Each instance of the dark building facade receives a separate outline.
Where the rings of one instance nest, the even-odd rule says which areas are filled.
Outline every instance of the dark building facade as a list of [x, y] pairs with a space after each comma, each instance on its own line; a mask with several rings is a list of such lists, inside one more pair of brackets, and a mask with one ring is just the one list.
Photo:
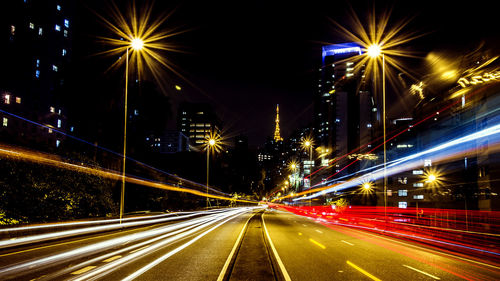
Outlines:
[[[0, 92], [2, 99], [0, 104], [2, 124], [0, 128], [4, 140], [24, 145], [35, 145], [55, 148], [59, 147], [64, 139], [63, 135], [54, 133], [54, 130], [71, 132], [75, 129], [68, 124], [66, 108], [62, 96], [71, 94], [65, 92], [65, 71], [71, 59], [72, 53], [72, 38], [74, 5], [73, 1], [59, 0], [38, 1], [26, 0], [24, 1], [2, 1], [0, 8], [4, 12], [2, 17], [0, 38], [2, 47], [0, 54], [2, 65], [0, 72]], [[20, 117], [45, 125], [41, 127], [28, 122]]]
[[200, 147], [205, 143], [207, 138], [212, 134], [219, 135], [221, 130], [221, 122], [218, 118], [213, 107], [207, 103], [194, 103], [184, 102], [179, 105], [177, 116], [177, 126], [179, 131], [189, 137], [191, 145], [195, 147]]

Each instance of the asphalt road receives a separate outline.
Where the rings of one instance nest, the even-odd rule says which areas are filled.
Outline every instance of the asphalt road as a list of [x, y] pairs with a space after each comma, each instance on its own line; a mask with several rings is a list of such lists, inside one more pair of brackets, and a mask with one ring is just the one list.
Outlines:
[[500, 280], [500, 266], [483, 261], [437, 250], [400, 240], [340, 226], [325, 224], [311, 219], [280, 211], [268, 210], [263, 214], [261, 209], [235, 208], [218, 211], [178, 221], [66, 239], [0, 251], [0, 280], [27, 280], [464, 280]]
[[267, 212], [264, 217], [270, 236], [291, 280], [460, 280], [500, 280], [500, 267], [492, 265], [479, 261], [435, 250], [404, 241], [340, 226], [320, 223], [311, 219], [279, 211]]

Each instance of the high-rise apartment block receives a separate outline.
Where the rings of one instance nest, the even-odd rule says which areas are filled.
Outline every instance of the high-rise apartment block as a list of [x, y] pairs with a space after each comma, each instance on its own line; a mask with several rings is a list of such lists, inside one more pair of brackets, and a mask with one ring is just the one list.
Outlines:
[[[0, 20], [1, 24], [0, 43], [2, 47], [0, 58], [2, 65], [0, 69], [0, 93], [1, 97], [0, 106], [0, 118], [3, 122], [0, 130], [2, 139], [22, 144], [45, 143], [51, 147], [58, 147], [61, 143], [63, 136], [54, 133], [53, 130], [72, 131], [74, 127], [68, 126], [64, 104], [61, 101], [61, 96], [71, 94], [62, 92], [65, 81], [64, 73], [72, 54], [72, 39], [74, 1], [60, 0], [51, 0], [43, 1], [26, 0], [22, 1], [1, 1], [0, 9], [4, 12]], [[22, 118], [42, 124], [47, 127], [36, 126]]]

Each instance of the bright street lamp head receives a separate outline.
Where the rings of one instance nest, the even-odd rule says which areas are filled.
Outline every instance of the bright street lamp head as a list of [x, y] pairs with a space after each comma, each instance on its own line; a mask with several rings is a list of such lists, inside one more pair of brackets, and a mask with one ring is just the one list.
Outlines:
[[363, 189], [367, 190], [371, 189], [371, 184], [369, 183], [364, 183], [363, 185]]
[[377, 57], [382, 53], [381, 46], [377, 44], [372, 44], [374, 45], [370, 45], [367, 49], [367, 52], [368, 56], [373, 57], [371, 58], [375, 58]]
[[216, 142], [215, 139], [209, 139], [208, 144], [211, 146], [215, 145]]
[[135, 39], [132, 39], [130, 44], [133, 49], [137, 51], [141, 50], [142, 49], [144, 45], [144, 41], [142, 39], [138, 38], [133, 38]]
[[307, 148], [308, 147], [311, 145], [311, 142], [307, 140], [307, 142], [306, 140], [304, 144]]
[[428, 180], [429, 182], [433, 182], [437, 179], [436, 176], [437, 175], [431, 174], [428, 175]]

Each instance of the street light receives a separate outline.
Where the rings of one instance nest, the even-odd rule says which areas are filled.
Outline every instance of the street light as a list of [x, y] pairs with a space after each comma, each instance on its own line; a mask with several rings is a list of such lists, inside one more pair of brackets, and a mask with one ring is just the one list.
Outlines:
[[141, 51], [144, 45], [144, 41], [139, 38], [131, 38], [129, 45], [126, 49], [126, 59], [125, 78], [125, 82], [124, 105], [124, 120], [123, 143], [123, 152], [122, 175], [122, 180], [120, 202], [120, 214], [119, 216], [121, 224], [123, 216], [124, 210], [125, 188], [126, 163], [126, 154], [127, 132], [127, 118], [128, 96], [128, 83], [129, 55], [129, 51], [132, 47], [133, 50], [138, 52]]
[[220, 147], [220, 136], [211, 134], [211, 136], [207, 139], [206, 140], [207, 160], [206, 171], [206, 185], [207, 205], [207, 210], [210, 204], [208, 195], [209, 181], [209, 164], [210, 150], [218, 151]]
[[430, 183], [434, 182], [437, 178], [435, 174], [429, 174], [428, 177], [428, 182]]
[[386, 104], [385, 69], [385, 56], [382, 50], [382, 46], [378, 44], [373, 44], [367, 47], [367, 52], [368, 56], [376, 60], [380, 56], [382, 56], [382, 96], [383, 102], [382, 100], [383, 110], [382, 114], [383, 120], [383, 151], [384, 157], [383, 161], [384, 167], [384, 208], [385, 218], [387, 215], [387, 172], [386, 165], [387, 161], [386, 146]]

